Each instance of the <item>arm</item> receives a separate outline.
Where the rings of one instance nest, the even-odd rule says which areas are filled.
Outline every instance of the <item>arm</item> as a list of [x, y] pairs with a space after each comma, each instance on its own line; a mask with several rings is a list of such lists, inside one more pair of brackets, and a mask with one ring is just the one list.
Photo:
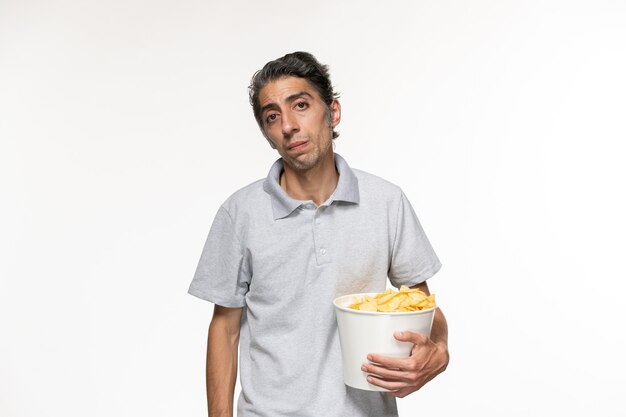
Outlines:
[[206, 378], [207, 390], [208, 413], [209, 417], [233, 417], [233, 403], [234, 389], [237, 375], [238, 351], [240, 324], [242, 308], [228, 308], [215, 305], [212, 319], [209, 328], [207, 347]]
[[[405, 341], [414, 343], [411, 355], [407, 358], [396, 358], [373, 354], [368, 355], [369, 363], [363, 365], [362, 370], [378, 376], [369, 375], [368, 381], [373, 384], [391, 390], [390, 395], [401, 398], [420, 389], [424, 385], [446, 369], [449, 362], [449, 355], [447, 343], [448, 335], [447, 322], [441, 310], [437, 308], [435, 314], [430, 338], [418, 333], [407, 331], [394, 334], [395, 338], [400, 341]], [[428, 285], [424, 282], [414, 286], [429, 295]]]
[[[445, 353], [446, 359], [446, 366], [449, 361], [448, 344], [448, 330], [446, 318], [440, 308], [436, 308], [435, 315], [431, 331], [430, 339], [438, 346], [441, 351]], [[416, 288], [424, 292], [425, 294], [430, 295], [430, 292], [426, 282], [423, 282], [410, 288]]]

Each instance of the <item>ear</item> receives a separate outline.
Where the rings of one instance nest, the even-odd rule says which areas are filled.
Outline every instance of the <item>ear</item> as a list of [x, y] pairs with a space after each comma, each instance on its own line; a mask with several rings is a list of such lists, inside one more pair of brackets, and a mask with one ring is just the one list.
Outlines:
[[330, 110], [331, 114], [330, 123], [332, 128], [336, 127], [340, 122], [341, 118], [341, 106], [338, 100], [339, 99], [334, 99], [330, 106]]

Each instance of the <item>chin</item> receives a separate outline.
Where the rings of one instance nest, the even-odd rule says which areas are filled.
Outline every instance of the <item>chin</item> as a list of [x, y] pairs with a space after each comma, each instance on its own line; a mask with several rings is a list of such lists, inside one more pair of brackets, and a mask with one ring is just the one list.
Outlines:
[[292, 169], [300, 171], [305, 171], [310, 169], [314, 167], [319, 164], [320, 158], [309, 156], [303, 159], [291, 158], [287, 158], [283, 157], [283, 159], [287, 165], [289, 165]]

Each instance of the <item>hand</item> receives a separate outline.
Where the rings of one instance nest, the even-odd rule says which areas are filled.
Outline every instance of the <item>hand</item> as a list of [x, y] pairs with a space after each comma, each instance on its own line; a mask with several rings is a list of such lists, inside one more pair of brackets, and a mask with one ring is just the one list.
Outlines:
[[449, 353], [445, 344], [437, 344], [426, 336], [419, 333], [406, 331], [394, 333], [394, 337], [400, 341], [412, 342], [414, 345], [408, 358], [389, 357], [370, 353], [367, 358], [371, 362], [363, 364], [362, 371], [375, 375], [369, 375], [367, 379], [372, 384], [390, 390], [389, 394], [396, 397], [401, 398], [418, 390], [424, 385], [446, 369], [449, 361]]

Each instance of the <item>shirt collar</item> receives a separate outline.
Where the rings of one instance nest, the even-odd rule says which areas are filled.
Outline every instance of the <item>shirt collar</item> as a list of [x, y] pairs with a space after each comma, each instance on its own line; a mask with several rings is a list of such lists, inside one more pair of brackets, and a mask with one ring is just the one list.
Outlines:
[[[272, 204], [273, 215], [275, 220], [286, 217], [306, 202], [292, 198], [281, 188], [279, 183], [281, 174], [283, 170], [283, 161], [281, 157], [272, 166], [263, 184], [263, 190], [270, 195]], [[358, 185], [358, 180], [347, 163], [340, 155], [335, 153], [334, 155], [335, 165], [339, 174], [339, 178], [337, 186], [335, 190], [328, 200], [323, 204], [330, 205], [334, 201], [341, 201], [358, 204], [360, 200]]]

